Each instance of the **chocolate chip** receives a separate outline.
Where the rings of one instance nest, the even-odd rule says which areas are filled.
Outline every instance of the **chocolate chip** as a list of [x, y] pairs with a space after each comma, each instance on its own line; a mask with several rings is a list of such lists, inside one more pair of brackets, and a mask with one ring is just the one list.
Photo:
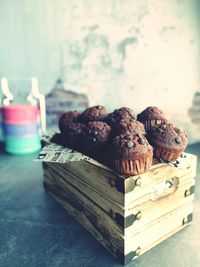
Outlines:
[[161, 128], [163, 130], [164, 130], [168, 127], [164, 124], [162, 124], [158, 127]]
[[186, 154], [181, 154], [181, 158], [186, 158], [187, 157]]
[[176, 128], [174, 128], [174, 131], [179, 134], [180, 133], [180, 129]]
[[127, 114], [123, 117], [127, 120], [131, 119], [129, 118], [131, 117]]
[[127, 142], [127, 146], [128, 148], [132, 148], [134, 145], [134, 143], [132, 141], [128, 140]]
[[144, 139], [140, 138], [138, 140], [139, 145], [140, 144], [144, 144], [145, 143]]
[[182, 140], [180, 137], [181, 136], [177, 136], [175, 139], [175, 141], [177, 144], [181, 144]]
[[160, 133], [164, 132], [163, 131], [162, 127], [161, 129], [160, 127], [160, 126], [156, 128], [156, 131]]

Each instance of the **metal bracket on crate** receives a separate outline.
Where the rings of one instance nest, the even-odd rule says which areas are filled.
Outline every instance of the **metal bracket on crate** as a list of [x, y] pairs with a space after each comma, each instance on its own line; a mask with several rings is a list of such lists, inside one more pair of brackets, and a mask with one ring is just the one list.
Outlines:
[[114, 179], [116, 180], [111, 179], [110, 182], [110, 183], [112, 187], [112, 183], [113, 181], [113, 186], [115, 186], [118, 191], [122, 193], [125, 193], [125, 184], [123, 180], [119, 178]]
[[116, 189], [120, 192], [124, 194], [124, 193], [128, 193], [134, 190], [136, 186], [140, 187], [142, 182], [142, 180], [141, 176], [138, 176], [137, 179], [134, 180], [134, 179], [123, 180], [123, 179], [117, 177], [116, 179], [110, 178], [109, 182], [111, 186], [112, 187], [116, 187]]
[[117, 224], [122, 227], [125, 228], [129, 227], [129, 226], [133, 225], [133, 224], [136, 220], [140, 220], [142, 216], [141, 210], [140, 212], [139, 210], [136, 214], [132, 214], [126, 217], [124, 217], [118, 213], [114, 213], [114, 212], [111, 208], [110, 213], [110, 217], [115, 220], [116, 220]]
[[134, 190], [136, 186], [140, 187], [142, 183], [142, 179], [141, 176], [138, 176], [137, 179], [133, 179], [131, 178], [127, 180], [126, 179], [126, 184], [125, 193], [128, 193]]
[[187, 225], [189, 223], [193, 220], [193, 213], [190, 213], [188, 216], [183, 218], [182, 223], [183, 225]]
[[125, 255], [123, 255], [120, 253], [119, 257], [122, 263], [125, 265], [129, 263], [136, 257], [140, 256], [141, 252], [141, 248], [139, 247], [134, 251], [132, 251]]
[[195, 190], [195, 185], [192, 186], [188, 189], [185, 191], [184, 196], [187, 197], [193, 194]]

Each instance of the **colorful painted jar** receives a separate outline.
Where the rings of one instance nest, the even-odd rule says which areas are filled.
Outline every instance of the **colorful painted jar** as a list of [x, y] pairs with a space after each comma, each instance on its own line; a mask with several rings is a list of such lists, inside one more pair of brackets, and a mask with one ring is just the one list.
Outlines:
[[10, 104], [10, 105], [2, 107], [2, 124], [6, 151], [13, 154], [23, 154], [35, 152], [41, 148], [40, 141], [40, 137], [38, 129], [38, 122], [39, 112], [38, 107], [28, 104]]

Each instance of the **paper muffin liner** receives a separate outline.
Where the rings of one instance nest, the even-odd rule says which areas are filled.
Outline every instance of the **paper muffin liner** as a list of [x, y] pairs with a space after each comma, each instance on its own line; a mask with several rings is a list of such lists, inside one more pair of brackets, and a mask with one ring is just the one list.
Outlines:
[[134, 175], [141, 174], [149, 170], [152, 165], [152, 156], [150, 156], [145, 159], [144, 158], [129, 160], [116, 160], [114, 161], [115, 169], [119, 172], [128, 175]]
[[158, 125], [162, 123], [166, 122], [166, 120], [160, 120], [162, 119], [156, 120], [158, 119], [151, 119], [153, 120], [148, 120], [144, 122], [145, 128], [146, 131], [150, 130], [154, 125]]
[[154, 149], [154, 156], [159, 159], [162, 159], [168, 161], [174, 161], [178, 159], [181, 155], [184, 150], [185, 149], [175, 149], [177, 150], [173, 149], [165, 148], [157, 146], [155, 146]]

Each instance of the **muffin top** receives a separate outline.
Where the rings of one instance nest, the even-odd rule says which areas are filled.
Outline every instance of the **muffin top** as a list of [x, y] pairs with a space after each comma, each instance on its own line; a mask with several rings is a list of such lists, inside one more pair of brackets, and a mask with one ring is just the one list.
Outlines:
[[147, 156], [151, 156], [151, 158], [153, 154], [153, 150], [151, 146], [143, 135], [138, 133], [128, 133], [126, 134], [122, 134], [114, 138], [112, 144], [112, 152], [115, 159], [127, 159], [125, 160], [139, 159]]
[[79, 116], [80, 116], [80, 113], [76, 111], [71, 111], [67, 112], [62, 115], [61, 116], [59, 120], [59, 128], [62, 133], [67, 127], [68, 127], [71, 122], [73, 122], [77, 121]]
[[151, 130], [149, 131], [148, 138], [149, 141], [153, 146], [158, 145], [162, 147], [164, 147], [174, 149], [185, 149], [188, 143], [186, 135], [182, 128], [171, 123], [161, 123], [163, 124], [153, 126]]
[[106, 118], [106, 122], [110, 125], [112, 126], [114, 125], [123, 119], [128, 120], [135, 119], [135, 115], [132, 109], [125, 107], [123, 107], [119, 109], [115, 109], [114, 112], [110, 113]]
[[84, 133], [86, 127], [83, 123], [73, 122], [69, 124], [67, 128], [62, 132], [67, 135], [69, 134], [74, 135], [72, 134], [76, 135], [80, 135]]
[[66, 143], [69, 148], [75, 149], [80, 151], [81, 147], [80, 146], [81, 141], [84, 136], [85, 130], [85, 125], [81, 123], [76, 122], [74, 123], [70, 123], [68, 127], [65, 130], [63, 134], [66, 136]]
[[121, 134], [137, 132], [143, 134], [141, 135], [145, 135], [146, 133], [144, 126], [145, 125], [135, 119], [125, 120], [127, 119], [123, 119], [118, 122], [120, 123], [116, 123], [114, 126], [113, 124], [113, 131], [115, 135], [119, 135]]
[[99, 147], [108, 141], [110, 136], [111, 131], [111, 127], [109, 125], [104, 122], [98, 121], [92, 121], [94, 122], [89, 122], [86, 127], [84, 137], [82, 140], [82, 144], [85, 149], [88, 150], [92, 150], [98, 147]]
[[100, 121], [104, 119], [107, 114], [107, 111], [105, 107], [98, 105], [96, 106], [90, 107], [85, 110], [81, 115], [80, 120], [81, 118], [81, 121], [86, 123], [92, 121]]
[[[106, 137], [107, 139], [107, 137], [110, 133], [111, 131], [111, 127], [107, 124], [105, 122], [97, 121], [92, 121], [94, 122], [89, 122], [86, 128], [86, 135], [93, 137], [93, 139], [101, 140], [102, 139]], [[95, 143], [95, 140], [94, 141]]]
[[154, 119], [167, 121], [167, 117], [162, 110], [161, 111], [158, 107], [154, 106], [149, 106], [151, 107], [148, 107], [143, 111], [139, 114], [137, 115], [137, 119], [142, 122], [148, 120]]

